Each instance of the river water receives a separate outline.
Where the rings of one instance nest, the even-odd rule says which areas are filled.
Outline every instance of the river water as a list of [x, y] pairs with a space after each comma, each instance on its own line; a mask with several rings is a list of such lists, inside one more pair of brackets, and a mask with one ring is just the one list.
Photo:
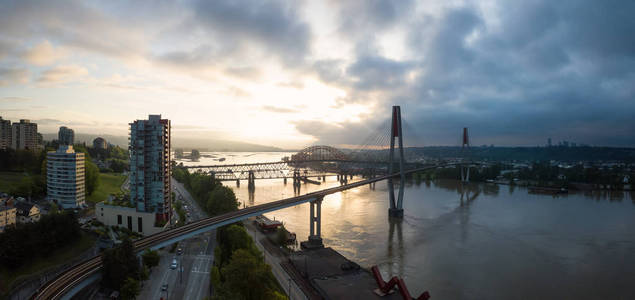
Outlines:
[[[458, 181], [447, 180], [430, 182], [406, 182], [403, 221], [391, 222], [386, 214], [389, 206], [387, 184], [381, 181], [373, 188], [366, 186], [327, 196], [322, 205], [322, 236], [325, 244], [364, 267], [378, 265], [385, 279], [395, 275], [403, 277], [413, 296], [429, 290], [434, 299], [635, 299], [635, 193], [572, 193], [559, 197], [528, 193], [527, 188], [489, 184], [471, 184], [463, 188]], [[233, 188], [240, 201], [248, 206], [295, 196], [290, 179], [285, 186], [282, 179], [257, 180], [255, 192], [251, 196], [244, 181], [238, 189], [233, 181], [224, 183]], [[282, 220], [290, 231], [296, 232], [299, 240], [307, 240], [309, 228], [309, 205], [305, 204], [266, 214], [271, 218]], [[277, 161], [291, 153], [213, 153], [215, 158], [226, 157], [225, 163]], [[339, 185], [334, 177], [329, 177], [322, 185], [302, 184], [302, 193]], [[182, 161], [186, 164], [222, 164], [203, 157], [199, 163]]]

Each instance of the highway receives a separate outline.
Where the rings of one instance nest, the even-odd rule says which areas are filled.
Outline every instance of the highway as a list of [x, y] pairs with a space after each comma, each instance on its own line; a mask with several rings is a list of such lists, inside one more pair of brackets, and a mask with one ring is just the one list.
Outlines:
[[[382, 176], [322, 190], [295, 197], [280, 200], [253, 206], [218, 216], [198, 220], [180, 227], [164, 231], [134, 241], [135, 250], [140, 252], [146, 249], [158, 249], [212, 230], [221, 226], [244, 220], [250, 217], [316, 200], [327, 195], [362, 186], [394, 177], [398, 177], [401, 173], [395, 173], [390, 175]], [[35, 299], [59, 299], [77, 292], [85, 281], [101, 269], [101, 257], [97, 256], [81, 263], [45, 284], [37, 295]], [[448, 163], [446, 164], [434, 165], [403, 171], [407, 174], [442, 167], [457, 165], [462, 163]]]

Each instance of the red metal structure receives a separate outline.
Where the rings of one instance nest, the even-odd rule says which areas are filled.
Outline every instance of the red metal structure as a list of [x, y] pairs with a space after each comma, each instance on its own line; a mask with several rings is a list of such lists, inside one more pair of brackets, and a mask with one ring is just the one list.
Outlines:
[[[372, 266], [371, 270], [381, 292], [385, 294], [387, 293], [396, 286], [397, 286], [404, 300], [412, 300], [416, 298], [413, 298], [408, 290], [404, 281], [396, 276], [394, 276], [387, 282], [384, 281], [381, 275], [377, 266]], [[428, 291], [424, 291], [416, 300], [426, 300], [430, 298], [430, 295]]]

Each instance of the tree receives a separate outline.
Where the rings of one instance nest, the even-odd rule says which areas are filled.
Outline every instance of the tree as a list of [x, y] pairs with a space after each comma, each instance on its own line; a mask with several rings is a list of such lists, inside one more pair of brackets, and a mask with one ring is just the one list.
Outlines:
[[287, 233], [286, 229], [283, 224], [282, 226], [281, 226], [277, 229], [276, 236], [276, 241], [278, 245], [282, 246], [287, 244]]
[[160, 260], [160, 256], [157, 251], [149, 250], [149, 249], [143, 252], [142, 256], [143, 264], [149, 268], [151, 269], [152, 268], [158, 265]]
[[211, 282], [212, 286], [215, 290], [220, 289], [221, 285], [221, 277], [220, 272], [217, 266], [213, 266], [211, 270], [210, 277]]
[[126, 278], [139, 278], [139, 266], [137, 258], [134, 251], [134, 247], [132, 241], [126, 237], [120, 245], [114, 248], [104, 251], [102, 258], [103, 265], [102, 272], [102, 284], [106, 287], [117, 290], [120, 290]]
[[239, 249], [234, 252], [228, 265], [224, 267], [222, 273], [225, 278], [223, 288], [238, 293], [245, 299], [266, 299], [271, 290], [275, 290], [275, 282], [269, 265], [265, 264], [263, 260], [249, 251], [245, 249]]
[[89, 160], [85, 160], [85, 172], [86, 194], [90, 195], [96, 190], [100, 183], [99, 172], [99, 168], [93, 163]]
[[140, 288], [139, 281], [131, 277], [127, 277], [124, 282], [120, 290], [121, 295], [124, 300], [132, 299], [136, 299], [136, 297], [140, 292]]
[[200, 152], [198, 150], [194, 149], [191, 152], [191, 160], [194, 161], [198, 161], [198, 160], [200, 157]]
[[49, 214], [57, 214], [59, 212], [59, 208], [57, 204], [55, 203], [51, 203], [50, 205]]
[[212, 216], [218, 215], [229, 212], [234, 211], [238, 209], [239, 204], [233, 191], [231, 188], [224, 186], [216, 186], [210, 194], [209, 198], [206, 204], [207, 212]]

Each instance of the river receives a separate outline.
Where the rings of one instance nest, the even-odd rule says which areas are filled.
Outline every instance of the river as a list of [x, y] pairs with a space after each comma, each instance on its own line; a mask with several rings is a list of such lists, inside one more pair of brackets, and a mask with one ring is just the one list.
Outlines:
[[[555, 197], [550, 195], [530, 194], [526, 188], [491, 184], [471, 184], [465, 187], [455, 180], [441, 180], [432, 182], [409, 182], [405, 183], [404, 217], [402, 222], [391, 222], [388, 218], [388, 193], [386, 182], [377, 183], [375, 187], [366, 186], [327, 196], [322, 205], [322, 236], [325, 244], [364, 267], [378, 265], [385, 279], [395, 275], [403, 277], [413, 295], [429, 290], [434, 299], [635, 299], [635, 194], [627, 192], [614, 193], [600, 192], [576, 193]], [[251, 196], [245, 182], [238, 188], [234, 182], [224, 182], [235, 190], [240, 202], [248, 206], [294, 196], [291, 180], [284, 186], [282, 179], [257, 180], [255, 192]], [[309, 205], [305, 204], [266, 214], [271, 218], [282, 220], [290, 231], [295, 232], [300, 240], [307, 240], [309, 227]], [[227, 158], [222, 164], [279, 160], [292, 153], [268, 152], [264, 153], [202, 153]], [[321, 185], [302, 184], [302, 193], [339, 185], [333, 176]], [[221, 164], [208, 158], [201, 158], [200, 162], [177, 161], [186, 164]]]

